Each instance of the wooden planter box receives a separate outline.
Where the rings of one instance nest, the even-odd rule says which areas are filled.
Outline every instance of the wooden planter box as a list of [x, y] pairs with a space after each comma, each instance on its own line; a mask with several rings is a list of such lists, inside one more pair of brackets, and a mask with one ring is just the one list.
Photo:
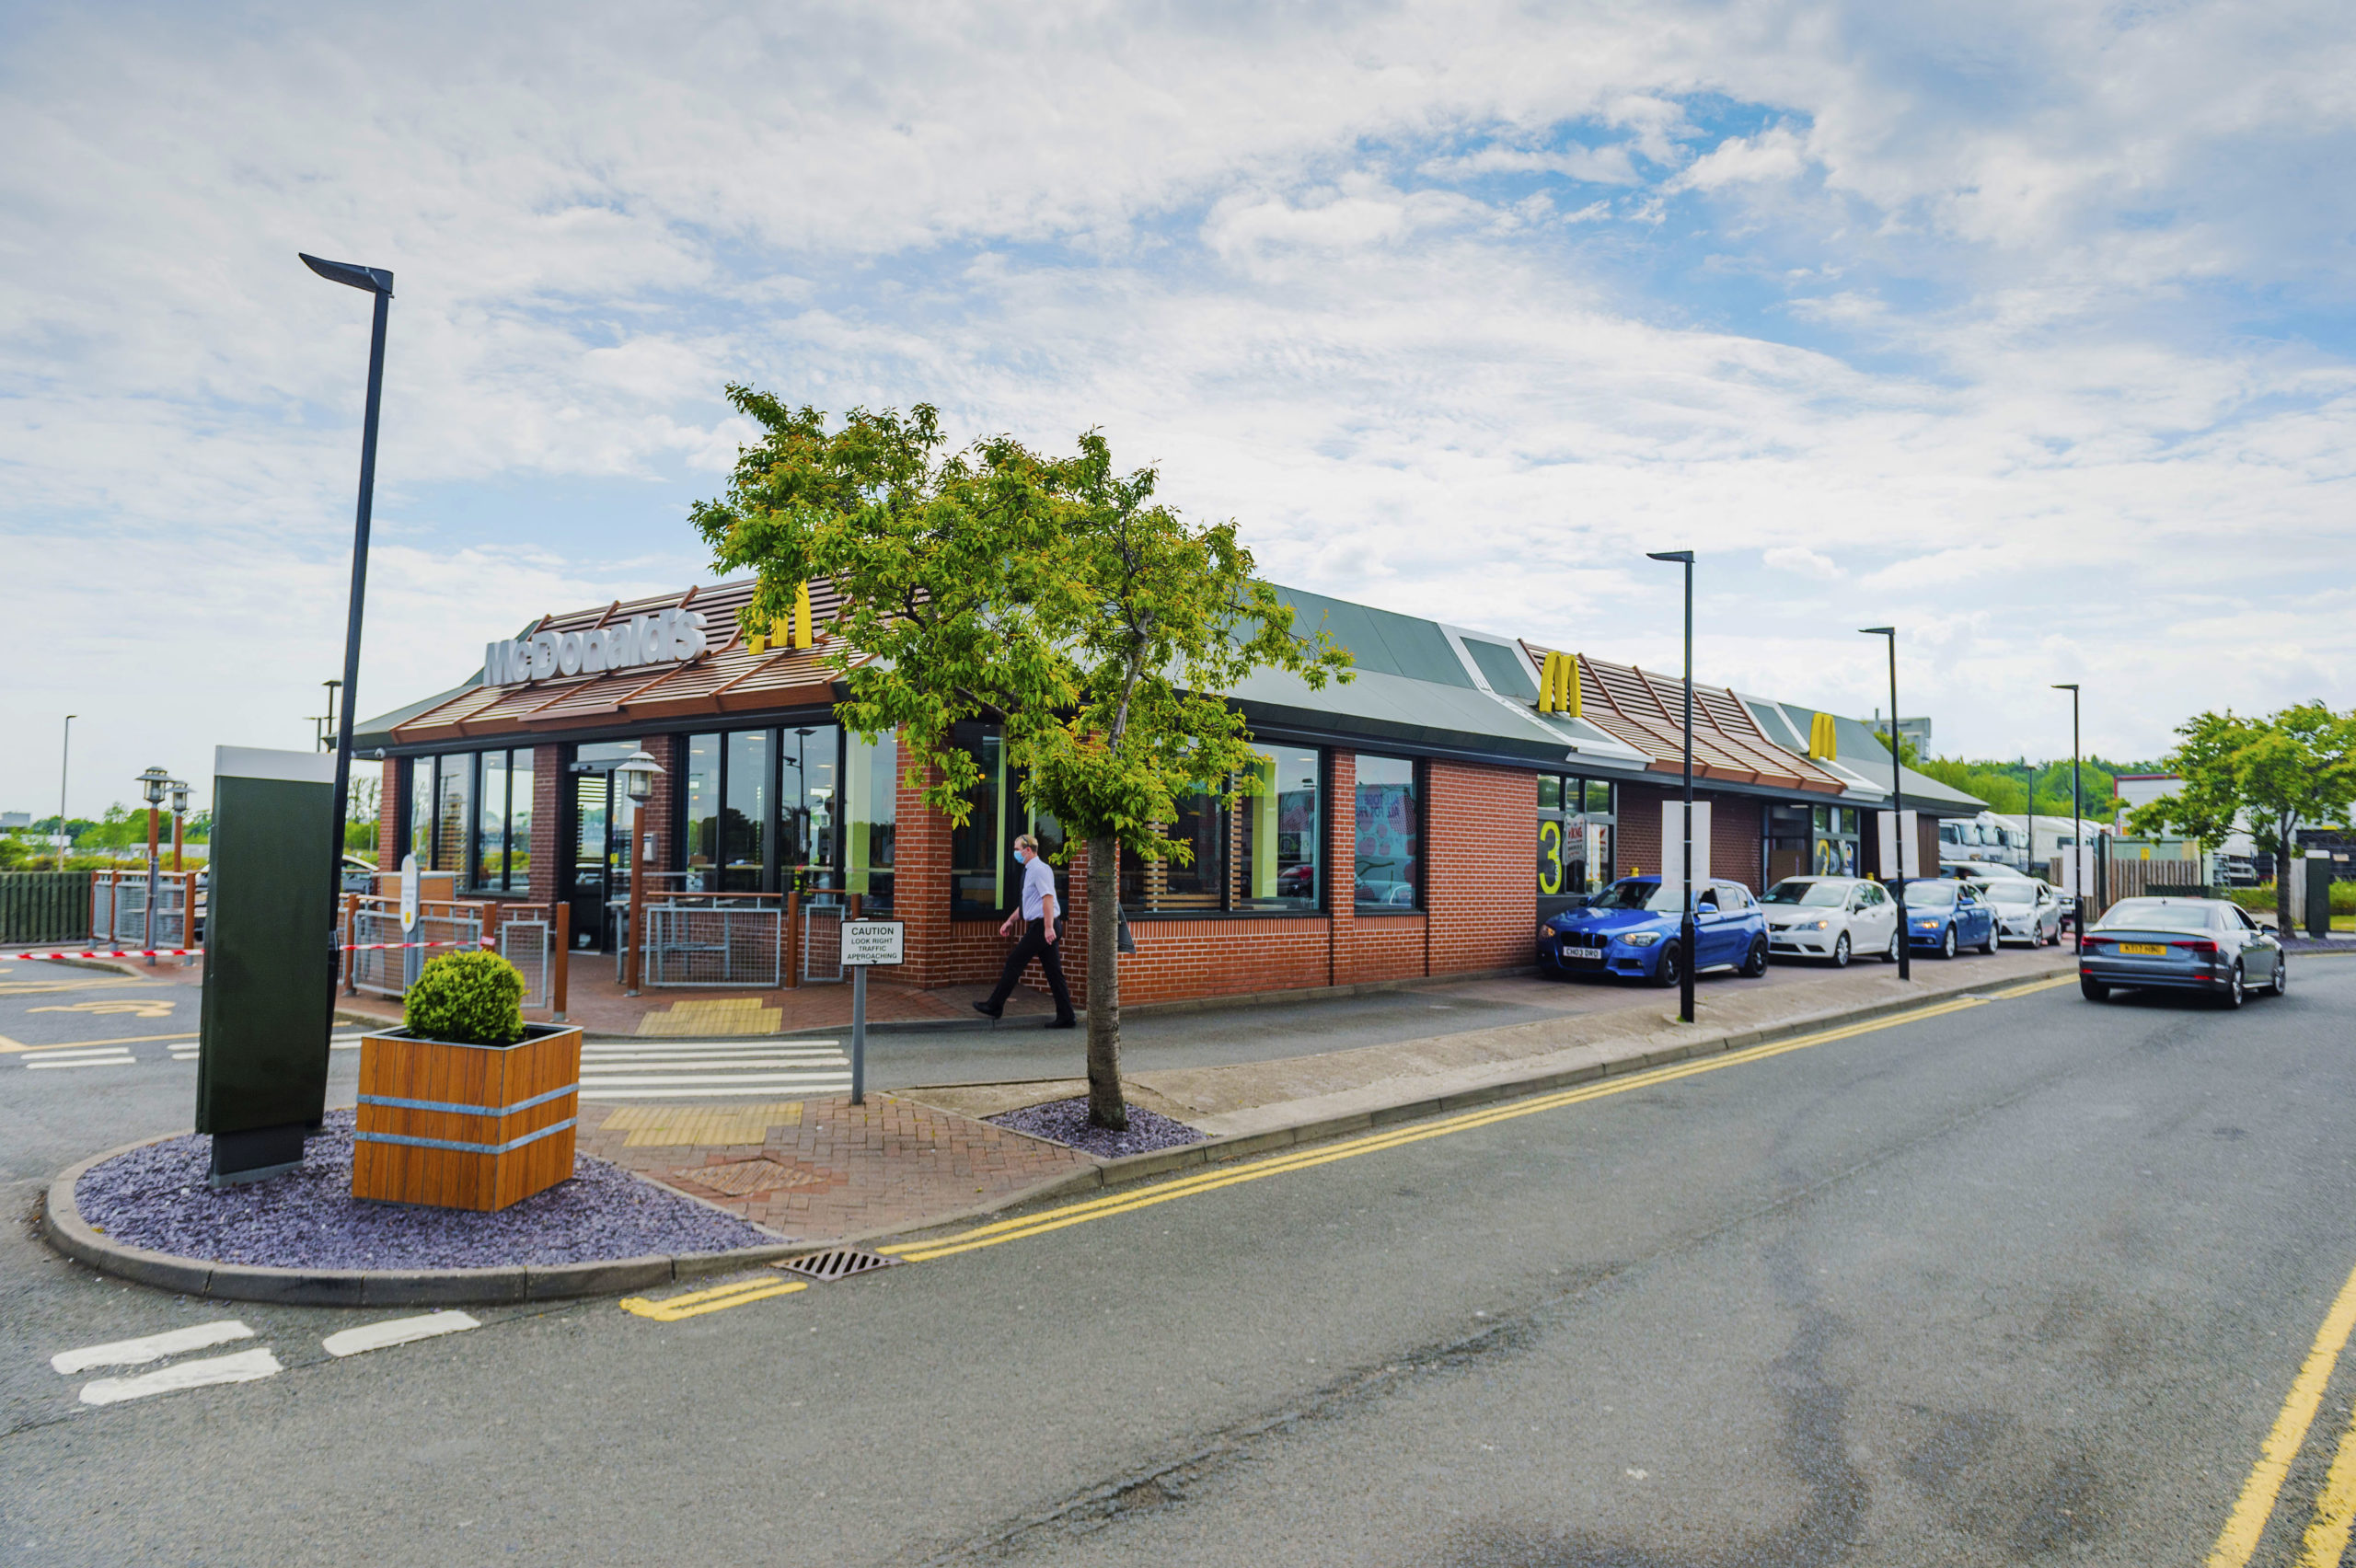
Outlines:
[[404, 1028], [363, 1036], [352, 1188], [354, 1197], [485, 1211], [502, 1209], [569, 1178], [573, 1170], [582, 1033], [578, 1027], [527, 1023], [524, 1039], [510, 1046], [466, 1045], [417, 1038]]

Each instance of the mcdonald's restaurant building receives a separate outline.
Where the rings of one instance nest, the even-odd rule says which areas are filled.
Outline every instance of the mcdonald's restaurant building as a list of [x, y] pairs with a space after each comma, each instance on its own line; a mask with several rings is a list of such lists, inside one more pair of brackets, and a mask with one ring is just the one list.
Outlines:
[[[998, 928], [1020, 885], [1011, 840], [1028, 829], [1047, 847], [1071, 922], [1066, 969], [1080, 994], [1088, 906], [1085, 850], [1025, 808], [992, 725], [961, 731], [984, 776], [963, 827], [922, 805], [890, 735], [867, 743], [835, 722], [837, 690], [821, 660], [832, 591], [816, 582], [800, 623], [749, 640], [737, 626], [751, 582], [540, 617], [520, 637], [491, 644], [475, 678], [360, 726], [358, 750], [381, 758], [379, 864], [412, 854], [468, 899], [565, 908], [573, 953], [613, 951], [631, 876], [643, 876], [645, 899], [780, 901], [905, 921], [903, 983], [930, 987], [992, 980], [1007, 949]], [[1137, 951], [1120, 958], [1125, 1005], [1528, 971], [1538, 921], [1619, 875], [1660, 870], [1680, 795], [1682, 685], [1674, 675], [1300, 592], [1284, 591], [1305, 628], [1322, 626], [1355, 655], [1355, 679], [1313, 691], [1288, 674], [1260, 672], [1233, 692], [1261, 748], [1264, 789], [1224, 806], [1207, 792], [1182, 801], [1172, 833], [1195, 848], [1191, 865], [1124, 862], [1118, 888]], [[1692, 752], [1707, 872], [1754, 887], [1799, 871], [1881, 873], [1877, 815], [1890, 807], [1889, 753], [1863, 722], [1697, 683]], [[1903, 789], [1924, 868], [1936, 869], [1937, 817], [1976, 814], [1982, 803], [1908, 769]], [[663, 769], [649, 801], [634, 804], [614, 769], [642, 747]]]

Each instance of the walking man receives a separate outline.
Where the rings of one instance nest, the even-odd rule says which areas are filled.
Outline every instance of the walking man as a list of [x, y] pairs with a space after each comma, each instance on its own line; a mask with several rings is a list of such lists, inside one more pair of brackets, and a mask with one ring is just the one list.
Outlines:
[[1005, 965], [998, 984], [987, 1000], [974, 1002], [975, 1009], [994, 1020], [1000, 1017], [1007, 1000], [1034, 958], [1040, 963], [1057, 1007], [1057, 1016], [1046, 1028], [1075, 1028], [1077, 1020], [1060, 963], [1058, 945], [1060, 917], [1051, 868], [1039, 853], [1035, 837], [1026, 833], [1014, 839], [1014, 853], [1023, 869], [1019, 908], [1000, 926], [1001, 936], [1022, 936]]

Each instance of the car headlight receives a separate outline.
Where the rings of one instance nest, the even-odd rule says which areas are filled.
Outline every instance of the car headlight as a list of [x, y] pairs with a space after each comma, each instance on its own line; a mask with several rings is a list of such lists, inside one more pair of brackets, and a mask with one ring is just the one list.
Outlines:
[[1811, 923], [1806, 925], [1799, 928], [1813, 930], [1823, 930], [1829, 928], [1830, 923], [1829, 919], [1819, 918]]
[[1620, 939], [1628, 946], [1642, 948], [1657, 944], [1662, 939], [1658, 933], [1635, 933]]
[[1553, 928], [1550, 926], [1542, 926], [1538, 928], [1538, 940], [1542, 941], [1549, 940], [1554, 935]]
[[1930, 929], [1936, 928], [1939, 923], [1936, 917], [1931, 918], [1918, 918], [1915, 923], [1918, 928]]

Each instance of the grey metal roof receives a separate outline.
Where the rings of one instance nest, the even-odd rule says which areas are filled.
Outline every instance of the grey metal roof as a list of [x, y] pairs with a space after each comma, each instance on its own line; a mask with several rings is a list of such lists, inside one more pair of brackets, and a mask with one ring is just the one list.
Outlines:
[[431, 710], [465, 692], [481, 686], [483, 672], [479, 669], [470, 678], [449, 689], [364, 721], [355, 722], [352, 744], [355, 755], [391, 746], [395, 744], [394, 730], [398, 725]]
[[[1851, 793], [1887, 801], [1889, 794], [1890, 752], [1867, 722], [1834, 714], [1836, 757], [1819, 763], [1851, 783]], [[1909, 767], [1900, 767], [1904, 806], [1942, 815], [1976, 814], [1986, 808], [1986, 802]], [[1817, 709], [1744, 695], [1742, 700], [1778, 745], [1803, 755]]]

